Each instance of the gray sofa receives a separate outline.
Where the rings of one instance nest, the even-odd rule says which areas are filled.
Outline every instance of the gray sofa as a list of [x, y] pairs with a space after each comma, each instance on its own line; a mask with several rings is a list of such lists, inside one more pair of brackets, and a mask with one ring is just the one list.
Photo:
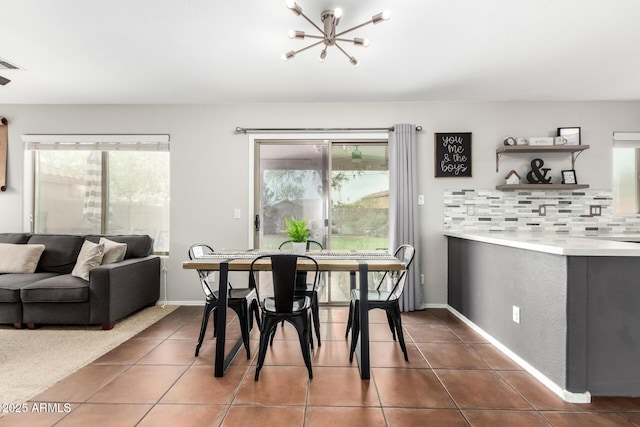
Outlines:
[[[116, 321], [146, 306], [154, 306], [159, 298], [160, 286], [160, 258], [153, 255], [153, 239], [146, 235], [90, 235], [82, 236], [78, 235], [14, 233], [0, 233], [0, 243], [23, 244], [43, 244], [45, 248], [33, 273], [14, 273], [0, 274], [0, 324], [12, 324], [17, 328], [23, 328], [25, 324], [30, 328], [43, 324], [101, 325], [103, 329], [111, 329]], [[113, 241], [128, 244], [123, 261], [98, 266], [90, 271], [88, 282], [71, 274], [85, 239], [97, 244], [101, 236]]]

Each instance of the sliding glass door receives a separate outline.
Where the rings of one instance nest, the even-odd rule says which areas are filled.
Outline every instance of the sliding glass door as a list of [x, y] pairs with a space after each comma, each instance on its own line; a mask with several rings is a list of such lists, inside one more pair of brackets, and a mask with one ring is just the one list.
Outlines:
[[[254, 244], [256, 248], [275, 249], [287, 238], [284, 229], [284, 219], [292, 216], [307, 218], [311, 229], [311, 238], [321, 243], [325, 249], [343, 249], [352, 250], [388, 248], [388, 194], [389, 186], [388, 163], [388, 151], [386, 141], [332, 141], [328, 140], [286, 141], [269, 140], [257, 142], [255, 150], [255, 225]], [[332, 273], [326, 280], [320, 302], [334, 304], [343, 304], [349, 301], [349, 278], [347, 273]]]

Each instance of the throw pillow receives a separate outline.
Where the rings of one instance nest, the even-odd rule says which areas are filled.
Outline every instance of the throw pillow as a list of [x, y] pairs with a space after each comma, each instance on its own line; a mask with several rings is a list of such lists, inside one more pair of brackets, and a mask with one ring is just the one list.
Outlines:
[[40, 258], [45, 248], [44, 244], [18, 244], [0, 243], [0, 273], [34, 273]]
[[119, 262], [123, 260], [125, 256], [127, 248], [127, 244], [125, 243], [114, 242], [114, 241], [101, 237], [99, 243], [104, 245], [104, 256], [102, 260], [102, 264], [109, 264]]
[[102, 260], [104, 253], [104, 244], [98, 244], [88, 241], [84, 241], [71, 274], [73, 276], [81, 278], [88, 281], [89, 279], [89, 273], [92, 269], [101, 265]]

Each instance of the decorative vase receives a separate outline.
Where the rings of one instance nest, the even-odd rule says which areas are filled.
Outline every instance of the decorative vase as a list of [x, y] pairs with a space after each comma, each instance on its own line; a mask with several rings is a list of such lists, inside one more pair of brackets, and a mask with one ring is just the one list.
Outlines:
[[307, 243], [305, 242], [292, 242], [292, 250], [293, 254], [298, 255], [304, 255], [306, 252], [306, 247]]

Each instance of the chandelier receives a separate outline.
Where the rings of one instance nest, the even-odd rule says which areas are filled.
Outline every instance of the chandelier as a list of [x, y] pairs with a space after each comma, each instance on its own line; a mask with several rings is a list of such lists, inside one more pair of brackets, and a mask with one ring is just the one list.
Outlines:
[[289, 37], [293, 39], [317, 39], [318, 41], [296, 51], [290, 51], [282, 55], [282, 59], [286, 61], [292, 58], [297, 54], [306, 50], [322, 44], [324, 45], [319, 57], [320, 61], [324, 63], [327, 53], [328, 46], [335, 46], [348, 58], [351, 64], [356, 67], [360, 64], [355, 57], [348, 54], [337, 42], [343, 42], [352, 43], [356, 46], [367, 47], [369, 43], [369, 39], [357, 38], [343, 38], [342, 36], [350, 32], [369, 24], [377, 24], [390, 18], [390, 12], [386, 10], [373, 16], [370, 20], [338, 33], [336, 32], [336, 28], [342, 15], [342, 9], [338, 8], [331, 10], [326, 10], [322, 12], [321, 17], [323, 28], [317, 25], [306, 16], [302, 11], [301, 7], [293, 0], [286, 0], [286, 6], [296, 15], [301, 16], [314, 26], [322, 35], [313, 35], [307, 34], [303, 31], [289, 30]]

